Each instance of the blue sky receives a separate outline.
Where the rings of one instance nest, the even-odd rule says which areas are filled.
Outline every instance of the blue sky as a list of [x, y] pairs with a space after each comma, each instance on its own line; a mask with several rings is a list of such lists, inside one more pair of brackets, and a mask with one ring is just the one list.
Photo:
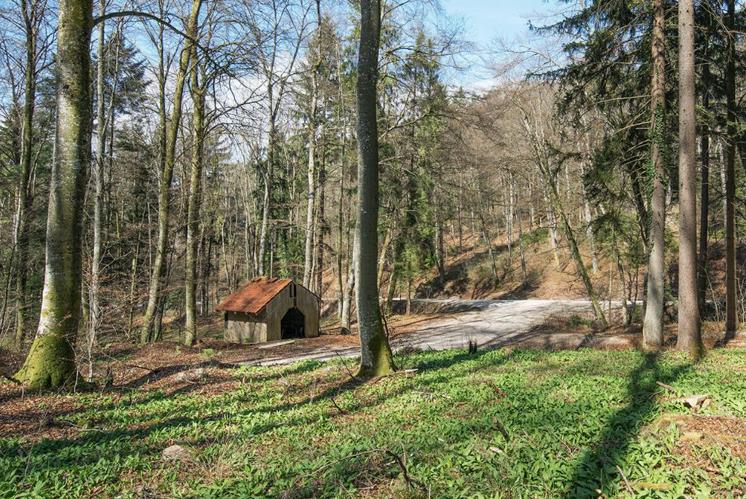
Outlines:
[[441, 4], [446, 13], [462, 18], [465, 26], [465, 35], [474, 41], [487, 44], [497, 36], [504, 36], [509, 38], [528, 34], [528, 20], [539, 21], [542, 14], [556, 9], [556, 2], [550, 2], [543, 0], [441, 0]]
[[463, 38], [475, 44], [483, 58], [477, 56], [468, 58], [471, 64], [467, 71], [458, 73], [454, 83], [477, 87], [488, 85], [494, 76], [482, 59], [493, 57], [487, 53], [496, 48], [496, 41], [511, 42], [515, 40], [526, 41], [530, 36], [528, 26], [529, 20], [538, 25], [543, 24], [547, 16], [558, 11], [559, 3], [555, 0], [441, 0], [441, 5], [445, 14], [454, 21], [463, 24]]

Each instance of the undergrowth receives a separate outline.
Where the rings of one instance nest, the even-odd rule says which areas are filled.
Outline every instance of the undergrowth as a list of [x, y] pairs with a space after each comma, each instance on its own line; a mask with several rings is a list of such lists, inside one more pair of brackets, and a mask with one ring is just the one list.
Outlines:
[[[167, 396], [156, 390], [75, 395], [86, 409], [58, 416], [58, 420], [81, 429], [72, 439], [40, 440], [0, 437], [0, 496], [37, 497], [261, 497], [358, 496], [433, 497], [616, 497], [738, 496], [745, 493], [746, 464], [723, 445], [692, 446], [688, 455], [677, 450], [682, 436], [676, 425], [653, 424], [664, 416], [690, 413], [675, 397], [705, 392], [714, 402], [702, 411], [706, 415], [746, 417], [746, 361], [743, 351], [716, 351], [696, 367], [674, 353], [657, 356], [631, 352], [578, 351], [554, 353], [498, 350], [469, 355], [462, 351], [421, 353], [398, 358], [398, 366], [418, 371], [363, 383], [353, 380], [341, 362], [326, 364], [308, 362], [280, 368], [242, 368], [231, 371], [238, 382], [234, 390], [212, 396], [187, 392]], [[164, 461], [160, 452], [171, 444], [183, 445], [192, 455], [184, 461]]]

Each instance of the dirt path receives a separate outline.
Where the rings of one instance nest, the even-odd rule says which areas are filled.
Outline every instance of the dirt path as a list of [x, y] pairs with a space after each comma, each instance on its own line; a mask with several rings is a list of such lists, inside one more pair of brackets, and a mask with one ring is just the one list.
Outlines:
[[[495, 348], [511, 345], [522, 345], [544, 348], [575, 348], [586, 345], [616, 348], [629, 345], [631, 339], [624, 337], [608, 336], [596, 337], [592, 335], [577, 333], [550, 333], [536, 329], [556, 318], [568, 318], [574, 315], [585, 317], [591, 312], [590, 302], [582, 300], [418, 300], [418, 308], [431, 310], [448, 316], [428, 321], [409, 332], [393, 336], [392, 347], [396, 351], [405, 348], [440, 350], [454, 348], [466, 348], [471, 340], [482, 348]], [[287, 355], [282, 352], [282, 345], [277, 345], [277, 355], [248, 363], [255, 365], [275, 365], [286, 364], [302, 360], [327, 360], [341, 357], [347, 358], [359, 355], [358, 347], [324, 345], [300, 355]]]

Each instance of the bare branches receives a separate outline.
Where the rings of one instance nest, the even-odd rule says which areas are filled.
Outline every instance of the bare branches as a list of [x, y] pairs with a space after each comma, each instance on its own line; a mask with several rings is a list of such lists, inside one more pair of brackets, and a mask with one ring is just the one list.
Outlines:
[[386, 450], [385, 453], [391, 457], [393, 457], [399, 466], [406, 483], [408, 487], [414, 488], [416, 487], [420, 488], [423, 492], [427, 492], [428, 490], [427, 486], [421, 481], [411, 476], [404, 461], [402, 457], [395, 453], [389, 450]]

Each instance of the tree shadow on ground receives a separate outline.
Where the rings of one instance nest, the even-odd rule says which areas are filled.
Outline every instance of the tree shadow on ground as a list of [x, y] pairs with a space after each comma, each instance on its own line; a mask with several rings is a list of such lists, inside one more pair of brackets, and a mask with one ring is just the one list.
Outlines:
[[[135, 389], [147, 384], [152, 383], [173, 375], [198, 369], [207, 368], [236, 369], [245, 366], [239, 363], [227, 363], [212, 359], [206, 361], [195, 363], [188, 363], [173, 365], [152, 369], [147, 373], [124, 384], [118, 386], [114, 389], [122, 389], [126, 390]], [[320, 363], [313, 361], [300, 362], [288, 368], [276, 371], [270, 375], [258, 377], [257, 380], [268, 381], [292, 374], [304, 373], [318, 368]], [[244, 367], [252, 367], [247, 365]]]
[[[431, 371], [446, 371], [425, 381], [419, 381], [415, 384], [420, 388], [427, 388], [450, 382], [457, 378], [466, 377], [476, 371], [510, 362], [519, 351], [507, 351], [493, 362], [487, 365], [478, 362], [482, 357], [489, 354], [490, 350], [483, 350], [476, 353], [471, 353], [463, 351], [455, 355], [417, 363], [414, 367], [416, 371], [416, 376], [421, 376]], [[347, 380], [324, 389], [321, 392], [302, 399], [278, 405], [268, 408], [266, 412], [282, 412], [302, 407], [310, 403], [328, 400], [336, 406], [335, 398], [361, 387], [399, 378], [407, 375], [407, 371], [403, 369], [400, 373], [381, 378], [366, 379], [350, 376]], [[346, 413], [358, 411], [369, 407], [373, 407], [415, 389], [414, 383], [402, 383], [395, 389], [367, 399], [356, 397], [354, 403], [345, 407], [342, 412]], [[459, 373], [448, 372], [449, 368], [467, 361], [474, 361], [474, 366]]]
[[627, 404], [610, 416], [595, 444], [586, 450], [573, 470], [570, 489], [565, 497], [569, 498], [590, 497], [599, 497], [599, 491], [605, 493], [604, 486], [614, 481], [625, 480], [620, 471], [619, 465], [628, 449], [641, 430], [658, 406], [656, 395], [659, 390], [658, 382], [669, 384], [674, 382], [692, 368], [690, 364], [675, 367], [668, 372], [663, 373], [659, 364], [660, 353], [646, 353], [637, 367], [631, 372], [627, 389]]
[[[120, 409], [124, 406], [145, 406], [178, 397], [189, 396], [199, 391], [215, 392], [210, 396], [217, 396], [223, 393], [220, 385], [235, 383], [243, 384], [248, 380], [265, 383], [318, 369], [321, 364], [315, 361], [305, 361], [279, 369], [274, 369], [266, 373], [235, 373], [235, 369], [244, 366], [211, 360], [194, 364], [182, 364], [155, 369], [127, 383], [100, 390], [90, 387], [86, 390], [77, 389], [75, 393], [80, 394], [85, 393], [95, 396], [98, 391], [100, 398], [95, 407], [99, 413]], [[67, 429], [73, 431], [78, 427], [69, 420], [77, 415], [88, 411], [86, 404], [77, 403], [48, 406], [48, 397], [59, 396], [69, 398], [70, 393], [65, 389], [49, 392], [25, 392], [21, 386], [12, 385], [0, 393], [0, 404], [8, 403], [17, 399], [30, 398], [39, 401], [35, 404], [25, 405], [17, 412], [0, 413], [0, 425], [10, 425], [4, 437], [27, 437], [46, 439], [45, 434], [51, 430]], [[200, 368], [221, 368], [217, 375], [208, 371], [195, 380], [176, 381], [171, 385], [148, 387], [149, 383], [158, 381], [167, 377], [188, 372]], [[107, 431], [94, 430], [99, 435]], [[79, 431], [89, 432], [93, 430], [84, 429]], [[162, 415], [167, 419], [171, 419], [169, 415]], [[29, 427], [28, 423], [33, 423], [33, 428]], [[62, 440], [54, 437], [50, 440]]]
[[[163, 408], [166, 413], [150, 413], [134, 426], [86, 432], [74, 439], [47, 441], [33, 449], [34, 458], [31, 466], [37, 472], [58, 472], [72, 466], [91, 465], [104, 456], [123, 458], [135, 454], [145, 455], [149, 459], [155, 459], [166, 444], [160, 436], [174, 431], [171, 437], [197, 447], [212, 444], [216, 440], [208, 433], [193, 435], [188, 430], [206, 422], [225, 423], [227, 428], [240, 421], [244, 422], [264, 413], [271, 413], [245, 429], [244, 438], [254, 439], [264, 433], [308, 424], [318, 420], [318, 413], [300, 413], [295, 410], [305, 404], [328, 400], [322, 411], [329, 417], [343, 416], [383, 402], [412, 391], [432, 393], [435, 403], [451, 404], [446, 399], [438, 398], [438, 386], [481, 370], [487, 370], [511, 362], [518, 353], [531, 356], [532, 361], [540, 362], [545, 354], [541, 352], [528, 353], [516, 350], [498, 354], [481, 351], [474, 354], [463, 352], [426, 359], [414, 359], [406, 365], [418, 368], [418, 375], [429, 377], [416, 383], [396, 381], [399, 375], [378, 380], [361, 380], [348, 376], [317, 394], [277, 405], [274, 398], [260, 407], [245, 403], [232, 411], [222, 406], [206, 409], [204, 413], [189, 415], [165, 414], [175, 408]], [[572, 483], [582, 485], [568, 492], [568, 497], [598, 496], [591, 492], [618, 477], [616, 466], [639, 431], [644, 422], [655, 410], [656, 381], [672, 382], [687, 370], [687, 366], [661, 371], [657, 355], [646, 355], [630, 376], [628, 387], [628, 405], [611, 415], [601, 431], [597, 443], [582, 455], [573, 473]], [[454, 435], [492, 430], [483, 417], [458, 422]], [[374, 383], [387, 383], [394, 380], [391, 386], [363, 392], [335, 403], [334, 397]], [[442, 444], [434, 438], [421, 446], [420, 451], [429, 451]], [[421, 428], [421, 435], [415, 441], [426, 441], [429, 429]], [[84, 454], [74, 452], [75, 447], [87, 449]], [[457, 410], [454, 419], [460, 419], [461, 415]]]

